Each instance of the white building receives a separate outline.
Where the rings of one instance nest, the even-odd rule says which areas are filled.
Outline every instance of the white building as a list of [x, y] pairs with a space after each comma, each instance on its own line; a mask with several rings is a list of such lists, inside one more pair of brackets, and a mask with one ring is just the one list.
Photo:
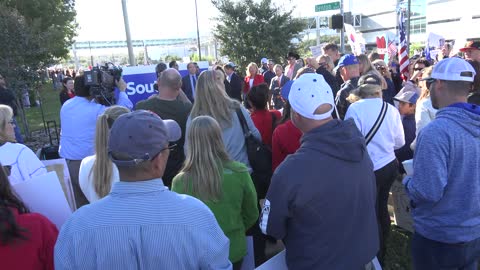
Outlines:
[[[465, 40], [480, 39], [480, 1], [476, 0], [411, 0], [410, 37], [410, 42], [425, 42], [429, 33], [433, 33], [442, 36], [447, 40]], [[368, 45], [376, 45], [376, 37], [383, 35], [392, 38], [398, 37], [397, 28], [397, 11], [399, 7], [407, 7], [408, 0], [344, 0], [344, 12], [350, 12], [355, 17], [354, 24], [358, 32], [362, 33]], [[325, 22], [330, 15], [334, 14], [339, 14], [339, 10], [315, 12], [315, 5], [326, 3], [336, 2], [331, 0], [320, 0], [314, 1], [306, 0], [301, 7], [303, 11], [301, 15], [305, 17], [320, 17], [320, 22]], [[323, 28], [320, 34], [333, 34], [332, 30]], [[311, 12], [305, 12], [305, 10], [311, 10]]]

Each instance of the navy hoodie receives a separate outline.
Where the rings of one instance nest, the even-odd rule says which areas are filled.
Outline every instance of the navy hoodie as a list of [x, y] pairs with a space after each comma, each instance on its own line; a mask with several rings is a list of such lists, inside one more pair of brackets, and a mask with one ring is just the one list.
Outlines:
[[364, 138], [351, 119], [345, 121], [333, 120], [304, 134], [301, 140], [301, 146], [296, 153], [289, 155], [274, 173], [262, 213], [260, 226], [263, 232], [285, 242], [286, 249], [286, 262], [289, 269], [360, 269], [375, 257], [379, 247], [377, 223], [375, 212], [376, 189], [372, 163], [366, 148]]

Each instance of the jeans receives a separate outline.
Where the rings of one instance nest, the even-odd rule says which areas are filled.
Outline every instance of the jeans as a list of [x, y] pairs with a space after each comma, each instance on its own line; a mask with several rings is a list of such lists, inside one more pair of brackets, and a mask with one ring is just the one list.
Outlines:
[[397, 176], [398, 172], [398, 163], [396, 159], [379, 169], [375, 171], [377, 192], [376, 206], [377, 218], [379, 229], [380, 249], [377, 258], [383, 266], [384, 259], [386, 252], [386, 241], [388, 237], [390, 230], [391, 223], [390, 216], [388, 212], [388, 201], [389, 193], [391, 186], [395, 180]]
[[15, 127], [14, 125], [14, 129], [16, 141], [18, 143], [22, 143], [23, 145], [24, 141], [23, 138], [21, 134], [20, 128], [15, 118], [15, 116], [13, 119]]
[[477, 262], [480, 257], [480, 238], [478, 238], [469, 242], [454, 244], [443, 243], [428, 239], [417, 233], [415, 233], [412, 240], [412, 256], [413, 266], [415, 270], [431, 269], [442, 270], [477, 270]]

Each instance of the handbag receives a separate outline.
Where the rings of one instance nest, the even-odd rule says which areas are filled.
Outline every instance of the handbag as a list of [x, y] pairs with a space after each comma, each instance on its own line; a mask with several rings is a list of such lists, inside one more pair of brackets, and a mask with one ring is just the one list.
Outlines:
[[253, 181], [256, 189], [257, 195], [259, 199], [265, 198], [270, 182], [272, 174], [272, 152], [270, 147], [259, 140], [252, 134], [249, 128], [245, 118], [240, 108], [235, 111], [242, 127], [243, 132], [245, 139], [245, 143], [247, 151], [248, 160], [253, 171], [251, 175]]
[[388, 107], [387, 103], [385, 102], [383, 102], [381, 110], [374, 124], [370, 130], [365, 137], [365, 142], [367, 146], [369, 143], [373, 138], [377, 132], [383, 121], [385, 117]]

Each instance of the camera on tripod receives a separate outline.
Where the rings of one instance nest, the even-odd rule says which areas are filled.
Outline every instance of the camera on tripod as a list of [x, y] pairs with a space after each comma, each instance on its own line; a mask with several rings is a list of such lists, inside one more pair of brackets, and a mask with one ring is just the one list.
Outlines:
[[94, 67], [89, 71], [85, 71], [84, 74], [85, 85], [90, 87], [90, 95], [95, 98], [97, 102], [103, 105], [109, 106], [115, 104], [115, 96], [114, 91], [117, 81], [121, 79], [122, 73], [122, 68], [111, 63], [107, 63], [103, 66], [98, 66]]

